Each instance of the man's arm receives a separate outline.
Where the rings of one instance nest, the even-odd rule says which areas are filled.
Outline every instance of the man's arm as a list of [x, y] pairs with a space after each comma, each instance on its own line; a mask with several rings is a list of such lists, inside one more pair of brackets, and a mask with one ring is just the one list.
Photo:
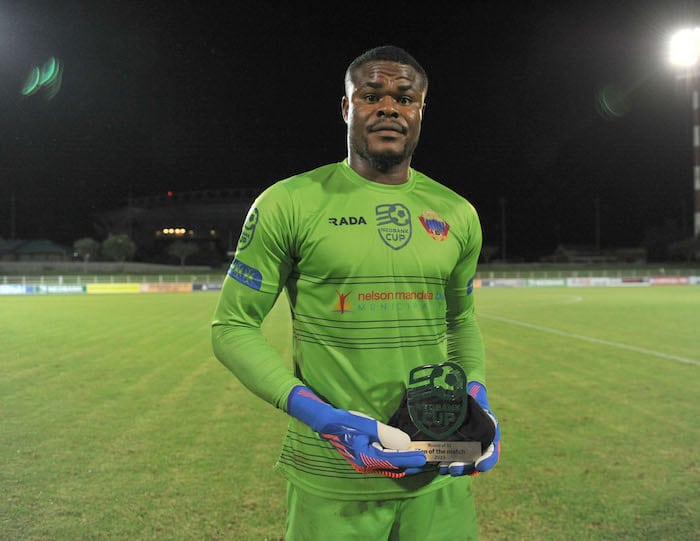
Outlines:
[[293, 387], [302, 384], [293, 374], [288, 364], [278, 353], [261, 331], [262, 322], [274, 305], [288, 277], [292, 263], [292, 250], [290, 244], [293, 207], [289, 194], [283, 187], [278, 184], [266, 189], [256, 200], [249, 210], [233, 261], [230, 266], [221, 291], [212, 322], [212, 348], [218, 360], [232, 372], [252, 393], [278, 408], [285, 411], [287, 398]]
[[480, 223], [475, 210], [470, 206], [470, 212], [465, 214], [470, 218], [467, 222], [462, 256], [452, 272], [446, 288], [447, 311], [446, 315], [447, 327], [447, 360], [460, 364], [464, 369], [469, 381], [478, 381], [484, 384], [486, 379], [485, 366], [485, 355], [482, 335], [475, 315], [474, 294], [474, 278], [476, 274], [477, 265], [482, 245], [482, 233]]
[[472, 463], [456, 462], [439, 464], [439, 474], [448, 474], [453, 476], [474, 475], [492, 469], [497, 463], [500, 457], [500, 425], [489, 405], [485, 384], [486, 380], [485, 357], [483, 338], [476, 318], [474, 304], [474, 279], [482, 242], [482, 234], [476, 211], [468, 230], [468, 235], [463, 256], [454, 271], [446, 289], [447, 309], [447, 338], [448, 360], [459, 363], [465, 370], [468, 381], [467, 392], [472, 396], [493, 422], [495, 431], [494, 439], [479, 459]]
[[285, 410], [289, 393], [296, 385], [304, 385], [298, 378], [294, 377], [290, 369], [261, 331], [262, 322], [276, 302], [277, 295], [254, 290], [227, 275], [216, 309], [212, 325], [212, 345], [215, 356], [224, 365], [253, 393], [278, 408]]
[[477, 381], [486, 384], [485, 355], [483, 339], [472, 305], [460, 318], [448, 322], [447, 333], [447, 350], [448, 360], [458, 363], [463, 367], [469, 381]]

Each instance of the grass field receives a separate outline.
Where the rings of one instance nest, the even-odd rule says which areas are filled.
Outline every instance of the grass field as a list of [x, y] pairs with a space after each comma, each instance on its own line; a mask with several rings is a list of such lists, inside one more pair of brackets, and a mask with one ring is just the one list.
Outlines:
[[[214, 293], [152, 295], [0, 297], [0, 540], [279, 540], [284, 518], [284, 482], [273, 469], [286, 421], [285, 415], [252, 396], [213, 358], [209, 344], [209, 321], [217, 297]], [[474, 479], [482, 540], [697, 540], [700, 527], [700, 286], [648, 288], [524, 289], [480, 289], [476, 296], [487, 349], [491, 403], [502, 424], [503, 454], [497, 469]], [[284, 356], [289, 352], [287, 311], [277, 307], [264, 328]]]

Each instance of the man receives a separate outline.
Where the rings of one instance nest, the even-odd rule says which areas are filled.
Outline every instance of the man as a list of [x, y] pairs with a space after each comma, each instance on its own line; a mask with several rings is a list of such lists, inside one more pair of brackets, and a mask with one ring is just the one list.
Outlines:
[[[211, 329], [215, 355], [254, 393], [291, 416], [278, 465], [288, 480], [286, 540], [458, 540], [476, 538], [476, 522], [470, 476], [494, 467], [500, 455], [500, 430], [486, 398], [483, 341], [474, 315], [473, 282], [483, 237], [476, 211], [465, 199], [409, 166], [419, 138], [429, 79], [420, 64], [402, 48], [385, 46], [366, 51], [346, 69], [342, 114], [347, 126], [348, 159], [283, 180], [264, 190], [251, 207], [217, 306]], [[469, 380], [467, 390], [490, 415], [495, 437], [478, 461], [435, 464], [427, 461], [424, 451], [409, 449], [409, 435], [386, 424], [402, 405], [412, 369], [447, 362], [459, 365]], [[285, 288], [293, 321], [293, 374], [261, 333], [260, 324]]]

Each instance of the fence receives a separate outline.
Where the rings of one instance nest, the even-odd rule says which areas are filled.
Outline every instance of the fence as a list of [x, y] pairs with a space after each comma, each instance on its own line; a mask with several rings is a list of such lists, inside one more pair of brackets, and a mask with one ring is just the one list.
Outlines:
[[553, 268], [540, 267], [506, 268], [502, 269], [492, 267], [488, 268], [482, 266], [477, 275], [477, 279], [545, 279], [554, 278], [558, 279], [573, 278], [593, 278], [597, 277], [610, 278], [642, 278], [654, 276], [679, 276], [683, 277], [700, 276], [700, 267], [693, 267], [689, 266], [683, 267], [648, 266], [644, 267], [638, 266], [629, 266], [614, 268], [583, 267], [577, 268], [551, 267]]
[[[555, 279], [578, 278], [620, 278], [675, 277], [683, 277], [700, 276], [700, 267], [655, 267], [585, 268], [545, 268], [541, 267], [527, 268], [508, 267], [503, 269], [483, 266], [475, 277], [479, 280], [520, 279]], [[151, 283], [202, 283], [209, 284], [222, 282], [226, 271], [218, 270], [205, 273], [116, 274], [86, 274], [0, 275], [0, 285], [74, 285], [78, 286], [91, 284], [126, 283], [140, 284]]]
[[79, 286], [93, 284], [125, 283], [130, 284], [157, 283], [165, 284], [174, 283], [207, 283], [222, 282], [225, 272], [215, 272], [217, 273], [193, 274], [160, 274], [156, 275], [142, 274], [109, 274], [75, 275], [8, 275], [0, 276], [0, 285], [67, 285], [74, 285]]

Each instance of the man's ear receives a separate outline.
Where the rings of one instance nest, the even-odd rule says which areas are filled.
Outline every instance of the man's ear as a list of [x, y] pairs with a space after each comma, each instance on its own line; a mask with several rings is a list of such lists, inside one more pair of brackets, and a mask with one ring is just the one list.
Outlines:
[[348, 120], [349, 102], [347, 96], [343, 96], [341, 102], [341, 111], [344, 122], [347, 124]]

